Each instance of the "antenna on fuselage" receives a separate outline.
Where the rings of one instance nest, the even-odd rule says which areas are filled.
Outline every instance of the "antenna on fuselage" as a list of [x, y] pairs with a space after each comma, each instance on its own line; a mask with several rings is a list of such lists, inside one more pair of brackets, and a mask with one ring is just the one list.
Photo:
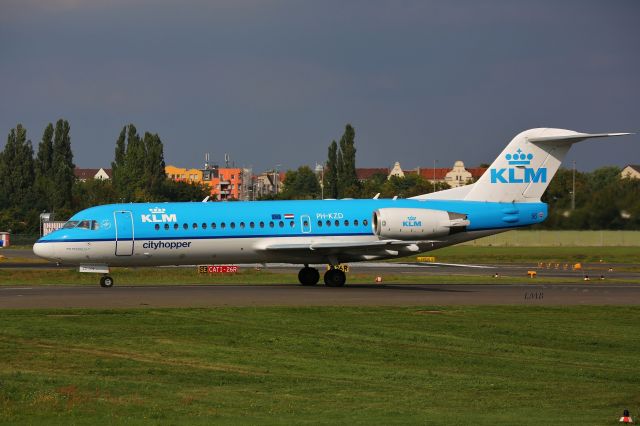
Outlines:
[[204, 203], [208, 202], [208, 201], [210, 197], [211, 196], [207, 196], [201, 201]]
[[374, 199], [378, 199], [380, 195], [380, 193], [378, 193], [372, 198]]

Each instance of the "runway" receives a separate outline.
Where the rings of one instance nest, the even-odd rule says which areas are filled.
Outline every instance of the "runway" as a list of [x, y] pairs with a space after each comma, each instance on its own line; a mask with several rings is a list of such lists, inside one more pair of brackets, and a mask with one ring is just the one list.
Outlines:
[[352, 285], [341, 288], [329, 288], [324, 286], [306, 287], [295, 285], [179, 285], [157, 286], [123, 286], [106, 289], [86, 286], [18, 287], [0, 288], [0, 309], [63, 308], [213, 307], [220, 306], [420, 306], [443, 305], [640, 305], [640, 285], [581, 284], [577, 285], [443, 285]]

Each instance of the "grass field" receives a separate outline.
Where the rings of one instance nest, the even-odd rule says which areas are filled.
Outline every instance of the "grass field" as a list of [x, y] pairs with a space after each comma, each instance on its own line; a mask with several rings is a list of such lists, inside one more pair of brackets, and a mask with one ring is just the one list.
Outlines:
[[413, 308], [252, 308], [133, 310], [111, 311], [77, 310], [0, 311], [0, 422], [18, 424], [103, 424], [107, 423], [222, 424], [501, 424], [562, 425], [567, 424], [614, 425], [625, 407], [637, 414], [640, 409], [640, 307], [417, 307]]
[[436, 250], [420, 255], [396, 260], [401, 261], [414, 260], [419, 256], [435, 256], [438, 262], [465, 263], [527, 263], [536, 264], [540, 262], [549, 262], [572, 263], [582, 262], [627, 263], [636, 264], [640, 263], [640, 248], [636, 247], [580, 247], [576, 246], [568, 247], [506, 247], [502, 246], [496, 247], [460, 245]]

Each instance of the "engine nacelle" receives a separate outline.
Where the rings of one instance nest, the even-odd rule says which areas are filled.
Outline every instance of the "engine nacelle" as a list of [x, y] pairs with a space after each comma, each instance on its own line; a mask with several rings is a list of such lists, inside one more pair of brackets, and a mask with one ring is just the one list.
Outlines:
[[404, 240], [417, 240], [430, 239], [448, 235], [452, 233], [464, 231], [469, 223], [465, 214], [456, 213], [439, 210], [425, 209], [395, 208], [382, 208], [374, 211], [372, 223], [374, 233], [381, 238], [386, 238]]

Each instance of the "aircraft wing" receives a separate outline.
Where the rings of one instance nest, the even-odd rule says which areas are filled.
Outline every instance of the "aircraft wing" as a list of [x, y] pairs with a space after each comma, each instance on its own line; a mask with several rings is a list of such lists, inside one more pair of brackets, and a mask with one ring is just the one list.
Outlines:
[[392, 250], [400, 248], [408, 249], [408, 251], [419, 251], [418, 245], [437, 241], [406, 241], [389, 239], [389, 240], [368, 241], [356, 242], [318, 242], [283, 244], [273, 244], [265, 246], [261, 249], [268, 251], [318, 251], [335, 252], [356, 250], [367, 251], [372, 250], [376, 251], [385, 249]]

